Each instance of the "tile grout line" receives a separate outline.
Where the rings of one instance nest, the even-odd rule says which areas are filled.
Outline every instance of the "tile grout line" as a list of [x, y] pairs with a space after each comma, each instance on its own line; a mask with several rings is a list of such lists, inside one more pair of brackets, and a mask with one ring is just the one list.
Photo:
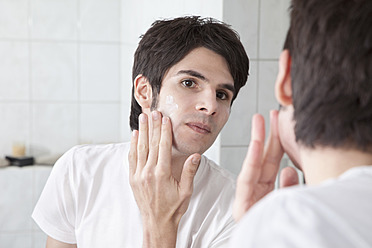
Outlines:
[[259, 109], [259, 96], [260, 82], [260, 78], [259, 74], [260, 70], [260, 60], [261, 62], [260, 53], [260, 27], [261, 21], [260, 23], [261, 17], [261, 0], [259, 0], [258, 3], [258, 9], [257, 13], [258, 13], [257, 19], [258, 17], [257, 24], [257, 72], [256, 70], [257, 75], [257, 79], [256, 98], [256, 110], [255, 112], [257, 113]]
[[119, 129], [119, 141], [123, 141], [124, 134], [123, 125], [123, 116], [122, 118], [123, 110], [123, 91], [123, 81], [122, 57], [122, 47], [121, 42], [122, 34], [121, 36], [122, 26], [122, 15], [121, 11], [122, 3], [121, 1], [118, 1], [119, 7], [118, 6], [119, 15], [119, 19], [118, 32], [119, 36], [118, 38], [119, 42], [118, 49], [119, 50], [118, 54], [119, 58], [118, 63], [118, 71], [119, 97], [119, 105], [118, 109], [119, 111], [118, 115]]
[[82, 141], [81, 128], [81, 103], [82, 105], [81, 98], [81, 39], [81, 27], [82, 23], [81, 16], [81, 0], [78, 0], [77, 3], [77, 33], [77, 52], [76, 50], [77, 66], [76, 77], [77, 83], [76, 81], [77, 89], [77, 102], [76, 106], [77, 116], [77, 128], [76, 126], [77, 135], [76, 140], [79, 145]]

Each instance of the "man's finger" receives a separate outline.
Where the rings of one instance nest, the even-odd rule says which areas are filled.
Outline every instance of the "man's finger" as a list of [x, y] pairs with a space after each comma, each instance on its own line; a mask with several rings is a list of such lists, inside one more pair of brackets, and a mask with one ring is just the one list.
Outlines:
[[247, 154], [243, 163], [241, 171], [237, 179], [237, 186], [235, 195], [235, 199], [233, 207], [233, 217], [237, 222], [251, 206], [254, 201], [255, 201], [253, 192], [255, 188], [257, 183], [260, 179], [261, 173], [261, 169], [262, 158], [264, 150], [265, 128], [264, 120], [262, 116], [257, 114], [252, 117], [251, 140], [249, 145]]
[[262, 182], [271, 182], [274, 184], [279, 168], [282, 157], [283, 157], [284, 151], [280, 142], [278, 128], [278, 111], [273, 109], [270, 113], [270, 132], [267, 144], [265, 151], [263, 163], [262, 177], [261, 178]]
[[158, 161], [157, 170], [163, 174], [171, 175], [171, 167], [172, 145], [172, 133], [171, 122], [169, 118], [170, 117], [163, 117], [162, 119], [161, 132], [161, 136], [160, 140], [159, 149]]
[[148, 155], [148, 149], [149, 144], [148, 135], [148, 118], [146, 114], [142, 113], [141, 113], [139, 117], [139, 132], [137, 150], [137, 170], [142, 170], [145, 165], [147, 161]]
[[154, 110], [151, 114], [151, 124], [152, 122], [151, 129], [152, 129], [150, 133], [151, 136], [149, 138], [150, 142], [149, 149], [149, 154], [147, 164], [147, 166], [154, 166], [157, 164], [159, 149], [159, 145], [161, 134], [161, 116], [160, 112]]
[[279, 182], [280, 188], [285, 187], [293, 186], [299, 184], [299, 182], [298, 175], [296, 171], [293, 167], [288, 167], [290, 166], [283, 168], [280, 173], [280, 178]]
[[254, 199], [254, 191], [261, 174], [261, 163], [263, 151], [263, 144], [262, 144], [256, 140], [250, 143], [247, 155], [243, 163], [242, 169], [237, 179], [237, 183], [233, 208], [233, 216], [236, 221], [239, 221], [246, 211], [250, 208], [252, 204], [256, 199]]
[[244, 181], [248, 183], [251, 182], [258, 182], [261, 172], [261, 165], [264, 148], [265, 131], [265, 127], [264, 120], [262, 116], [258, 114], [255, 114], [252, 119], [251, 136], [251, 140], [249, 145], [247, 154], [244, 160], [241, 171], [239, 175], [239, 179]]
[[137, 150], [138, 134], [138, 130], [134, 130], [132, 133], [130, 148], [130, 151], [128, 155], [129, 167], [129, 172], [131, 178], [134, 174], [135, 174], [137, 165]]
[[179, 184], [181, 191], [191, 194], [193, 190], [193, 181], [198, 169], [200, 163], [201, 155], [199, 154], [194, 154], [190, 156], [189, 156], [187, 160], [185, 162], [182, 172]]

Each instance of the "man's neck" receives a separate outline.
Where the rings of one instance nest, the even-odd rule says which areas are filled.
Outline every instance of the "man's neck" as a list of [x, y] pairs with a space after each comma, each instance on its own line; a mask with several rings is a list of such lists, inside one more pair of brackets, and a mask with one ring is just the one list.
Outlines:
[[301, 148], [301, 155], [302, 167], [305, 177], [307, 184], [311, 185], [320, 183], [326, 180], [331, 178], [335, 178], [339, 176], [351, 168], [360, 166], [365, 165], [372, 165], [372, 154], [367, 152], [363, 152], [358, 150], [353, 150], [330, 148], [329, 147], [321, 148], [318, 147], [314, 149], [305, 148]]

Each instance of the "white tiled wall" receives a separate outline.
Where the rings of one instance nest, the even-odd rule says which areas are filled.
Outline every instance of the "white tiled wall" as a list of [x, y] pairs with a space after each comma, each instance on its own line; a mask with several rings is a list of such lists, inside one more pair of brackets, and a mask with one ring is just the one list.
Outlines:
[[[120, 142], [126, 128], [122, 128], [121, 106], [121, 95], [122, 89], [120, 28], [121, 24], [121, 0], [16, 0], [0, 0], [0, 154], [1, 158], [11, 153], [12, 143], [23, 142], [26, 146], [27, 154], [37, 157], [58, 156], [76, 144], [87, 143]], [[34, 166], [21, 168], [0, 168], [0, 248], [31, 248], [45, 247], [46, 236], [31, 219], [31, 214], [52, 167], [48, 166]]]
[[[14, 142], [25, 142], [28, 154], [36, 156], [57, 155], [64, 152], [73, 145], [84, 143], [118, 142], [129, 140], [130, 134], [128, 122], [131, 87], [131, 70], [134, 52], [140, 37], [155, 19], [172, 17], [189, 14], [213, 17], [227, 22], [240, 33], [243, 42], [251, 61], [249, 82], [241, 91], [233, 106], [230, 120], [213, 147], [206, 154], [236, 174], [245, 156], [250, 136], [250, 119], [253, 113], [259, 112], [267, 116], [267, 110], [278, 107], [273, 94], [273, 86], [277, 70], [277, 62], [284, 38], [288, 22], [286, 10], [290, 0], [104, 0], [0, 0], [0, 157], [11, 153], [11, 147]], [[44, 247], [46, 237], [30, 219], [30, 215], [52, 167], [44, 166], [33, 167], [0, 169], [0, 247], [13, 248]]]
[[[71, 146], [87, 142], [119, 142], [124, 131], [121, 127], [121, 96], [120, 25], [120, 0], [103, 1], [99, 0], [68, 0], [64, 1], [52, 0], [0, 0], [0, 106], [1, 112], [0, 137], [0, 156], [10, 154], [12, 145], [15, 141], [24, 141], [28, 155], [51, 155], [63, 153]], [[95, 124], [99, 126], [99, 132], [90, 131]], [[92, 117], [91, 108], [97, 108], [97, 115]], [[109, 122], [109, 128], [101, 127]]]
[[1, 169], [0, 174], [0, 248], [36, 248], [45, 247], [46, 236], [33, 222], [30, 216], [33, 210], [33, 208], [38, 198], [52, 167], [50, 166], [30, 166], [21, 168], [17, 167], [10, 167], [6, 169]]
[[[244, 43], [250, 59], [250, 75], [246, 86], [242, 89], [233, 105], [231, 116], [226, 126], [221, 133], [221, 138], [220, 142], [221, 146], [220, 161], [222, 166], [228, 169], [236, 175], [239, 173], [242, 162], [246, 154], [250, 138], [251, 118], [254, 113], [261, 113], [265, 117], [266, 123], [266, 129], [268, 134], [269, 114], [269, 110], [279, 108], [274, 95], [274, 85], [278, 68], [278, 60], [284, 41], [289, 22], [288, 9], [291, 0], [224, 0], [224, 20], [237, 29]], [[240, 20], [245, 20], [243, 24]]]

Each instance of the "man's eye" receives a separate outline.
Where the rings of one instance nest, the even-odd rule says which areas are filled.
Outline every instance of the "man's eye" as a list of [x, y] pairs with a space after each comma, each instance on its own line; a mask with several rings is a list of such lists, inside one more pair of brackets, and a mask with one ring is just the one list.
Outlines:
[[182, 83], [184, 86], [190, 88], [195, 87], [195, 82], [191, 80], [183, 80]]
[[216, 95], [216, 97], [222, 100], [224, 100], [228, 99], [228, 95], [224, 92], [217, 92]]

